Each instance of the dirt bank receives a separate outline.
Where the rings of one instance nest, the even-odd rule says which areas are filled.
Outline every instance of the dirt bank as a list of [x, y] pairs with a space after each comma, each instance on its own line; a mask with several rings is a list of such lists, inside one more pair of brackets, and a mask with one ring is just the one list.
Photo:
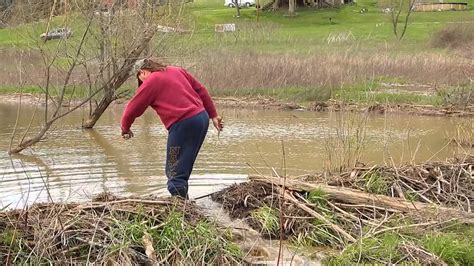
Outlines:
[[[474, 116], [474, 106], [460, 107], [452, 106], [446, 107], [442, 106], [422, 105], [381, 103], [369, 104], [347, 103], [341, 101], [331, 100], [324, 102], [313, 102], [302, 104], [288, 102], [266, 97], [242, 97], [238, 98], [232, 97], [214, 97], [214, 101], [218, 106], [233, 108], [250, 108], [263, 109], [286, 110], [302, 110], [320, 112], [369, 112], [382, 114], [387, 113], [395, 113], [414, 115], [440, 116], [470, 117]], [[0, 95], [0, 102], [16, 104], [21, 100], [22, 104], [32, 105], [39, 104], [40, 106], [44, 105], [39, 95], [31, 94], [23, 94], [21, 98], [19, 94], [7, 94], [5, 95]], [[80, 101], [71, 101], [64, 104], [65, 107], [76, 104]], [[123, 104], [127, 101], [118, 101], [114, 104]]]
[[369, 112], [382, 114], [387, 113], [395, 113], [415, 115], [440, 116], [446, 116], [467, 117], [474, 116], [474, 106], [462, 107], [451, 106], [447, 107], [427, 105], [399, 104], [381, 103], [370, 104], [354, 103], [346, 103], [341, 101], [331, 100], [323, 102], [312, 102], [304, 104], [300, 104], [280, 101], [275, 99], [262, 97], [260, 98], [242, 98], [216, 97], [215, 102], [221, 106], [237, 108], [254, 108], [267, 109], [290, 110], [303, 110], [321, 112], [326, 112], [330, 111], [337, 112]]

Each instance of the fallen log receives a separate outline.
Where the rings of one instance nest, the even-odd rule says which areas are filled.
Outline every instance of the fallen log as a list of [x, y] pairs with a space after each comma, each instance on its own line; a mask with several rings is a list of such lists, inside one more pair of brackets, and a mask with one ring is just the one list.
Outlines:
[[295, 198], [290, 194], [285, 191], [285, 198], [314, 217], [322, 221], [330, 226], [333, 230], [341, 235], [347, 241], [352, 243], [357, 241], [355, 238], [345, 231], [339, 226], [331, 222], [324, 216], [315, 211], [309, 207], [301, 203]]
[[287, 178], [285, 184], [283, 179], [267, 176], [249, 176], [250, 180], [271, 184], [279, 186], [283, 186], [287, 189], [295, 191], [306, 192], [313, 191], [319, 189], [323, 190], [329, 197], [344, 202], [354, 204], [362, 204], [373, 205], [406, 213], [417, 213], [424, 217], [432, 217], [434, 216], [446, 218], [455, 218], [461, 222], [469, 224], [474, 224], [474, 213], [464, 211], [453, 208], [444, 207], [439, 205], [423, 203], [414, 201], [410, 201], [400, 198], [391, 197], [383, 195], [366, 193], [362, 191], [348, 188], [325, 185], [326, 184], [315, 184]]

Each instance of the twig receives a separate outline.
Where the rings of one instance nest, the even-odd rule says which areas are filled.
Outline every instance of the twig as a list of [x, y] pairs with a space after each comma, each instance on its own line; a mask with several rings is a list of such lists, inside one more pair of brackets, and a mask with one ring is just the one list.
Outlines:
[[[387, 228], [382, 229], [378, 231], [374, 231], [373, 233], [369, 233], [369, 236], [374, 236], [388, 231], [392, 231], [400, 229], [410, 228], [415, 227], [428, 226], [436, 224], [440, 224], [440, 222], [436, 221], [432, 221], [430, 222], [422, 223], [406, 225], [399, 226]], [[446, 223], [449, 222], [453, 221], [453, 219], [446, 221]]]
[[358, 204], [349, 204], [341, 203], [337, 202], [336, 205], [352, 208], [360, 208], [375, 209], [392, 212], [395, 213], [399, 213], [402, 212], [394, 209], [393, 209], [376, 206], [374, 203], [374, 205]]

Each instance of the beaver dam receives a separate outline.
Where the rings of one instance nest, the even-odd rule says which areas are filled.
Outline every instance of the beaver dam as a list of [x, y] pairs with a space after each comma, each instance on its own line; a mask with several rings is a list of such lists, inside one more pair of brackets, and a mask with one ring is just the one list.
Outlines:
[[[233, 185], [212, 195], [212, 199], [221, 204], [224, 210], [234, 219], [241, 219], [264, 238], [281, 241], [295, 253], [313, 247], [324, 247], [324, 263], [331, 265], [347, 265], [357, 263], [375, 263], [388, 264], [411, 263], [446, 265], [450, 264], [469, 265], [474, 264], [474, 215], [471, 204], [474, 199], [474, 156], [461, 159], [398, 167], [376, 166], [355, 168], [346, 173], [326, 174], [296, 178], [260, 175], [250, 176], [248, 182]], [[250, 264], [255, 261], [249, 252], [243, 252], [234, 228], [204, 214], [203, 209], [194, 202], [174, 198], [140, 197], [121, 198], [110, 194], [100, 194], [89, 203], [38, 203], [22, 210], [3, 210], [0, 214], [0, 258], [4, 264], [34, 263], [82, 263], [87, 262], [129, 264]], [[279, 260], [278, 256], [267, 259], [273, 263]]]

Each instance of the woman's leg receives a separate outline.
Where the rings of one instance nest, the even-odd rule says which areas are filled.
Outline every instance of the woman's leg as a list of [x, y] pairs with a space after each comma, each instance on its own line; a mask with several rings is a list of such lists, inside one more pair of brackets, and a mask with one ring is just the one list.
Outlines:
[[194, 163], [207, 133], [209, 122], [209, 117], [207, 112], [202, 112], [192, 117], [176, 123], [170, 128], [167, 145], [166, 174], [168, 178], [168, 191], [173, 195], [178, 195], [183, 197], [187, 197], [188, 189], [188, 181], [192, 171]]

